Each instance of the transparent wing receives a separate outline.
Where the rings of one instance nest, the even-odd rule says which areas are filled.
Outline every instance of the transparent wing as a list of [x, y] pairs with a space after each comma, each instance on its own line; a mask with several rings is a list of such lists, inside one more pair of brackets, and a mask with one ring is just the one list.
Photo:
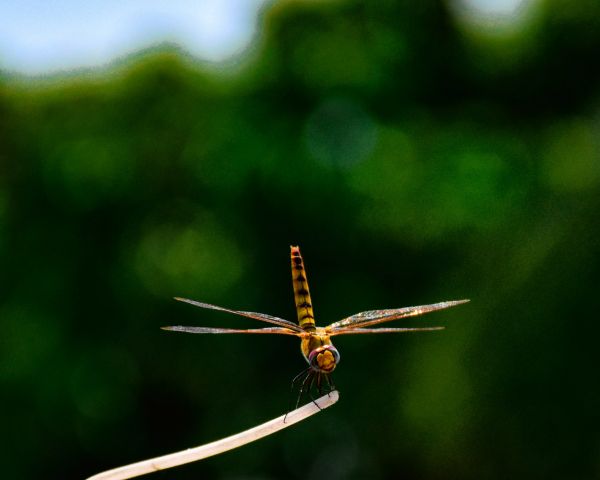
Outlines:
[[455, 301], [450, 301], [427, 305], [422, 306], [408, 307], [398, 309], [376, 310], [362, 312], [333, 323], [327, 327], [332, 331], [342, 328], [357, 328], [369, 326], [393, 320], [420, 315], [434, 311], [448, 308], [468, 302], [470, 300], [459, 300]]
[[258, 329], [235, 329], [219, 328], [199, 327], [177, 326], [166, 326], [161, 328], [165, 330], [190, 333], [203, 334], [207, 333], [210, 334], [234, 334], [238, 333], [251, 334], [271, 334], [296, 335], [298, 333], [286, 328], [274, 327], [270, 327]]
[[446, 327], [423, 327], [413, 328], [409, 327], [407, 328], [372, 328], [374, 329], [366, 328], [340, 328], [333, 331], [330, 336], [350, 334], [364, 334], [387, 333], [397, 333], [410, 332], [431, 331], [442, 330]]
[[175, 297], [175, 300], [191, 304], [201, 308], [210, 309], [227, 312], [233, 314], [255, 319], [261, 321], [273, 324], [299, 332], [303, 332], [303, 330], [296, 324], [287, 320], [265, 314], [253, 312], [238, 311], [225, 308], [184, 298]]

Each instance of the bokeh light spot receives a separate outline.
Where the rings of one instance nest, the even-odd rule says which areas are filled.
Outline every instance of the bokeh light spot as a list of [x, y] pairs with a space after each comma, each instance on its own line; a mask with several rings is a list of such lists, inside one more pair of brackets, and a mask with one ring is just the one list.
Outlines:
[[377, 126], [371, 117], [356, 103], [346, 99], [329, 99], [319, 106], [309, 118], [306, 128], [305, 137], [308, 150], [313, 156], [324, 164], [331, 166], [344, 167], [349, 167], [365, 159], [372, 153], [377, 141]]
[[52, 151], [48, 153], [43, 162], [44, 171], [46, 180], [49, 184], [62, 187], [53, 189], [63, 194], [68, 204], [85, 208], [91, 208], [105, 201], [119, 198], [126, 193], [133, 180], [133, 171], [131, 153], [124, 142], [120, 142], [115, 139], [110, 140], [101, 138], [83, 138], [61, 144]]
[[543, 178], [548, 186], [559, 192], [569, 192], [589, 189], [597, 186], [600, 181], [600, 140], [592, 125], [584, 120], [571, 120], [550, 129], [544, 159]]
[[449, 127], [446, 132], [434, 138], [424, 137], [420, 134], [410, 135], [392, 127], [382, 130], [380, 144], [371, 158], [353, 169], [349, 178], [350, 185], [368, 198], [362, 207], [361, 217], [368, 228], [395, 234], [421, 241], [426, 238], [441, 238], [449, 232], [470, 226], [483, 229], [496, 226], [503, 221], [510, 210], [516, 206], [521, 194], [520, 182], [511, 182], [512, 171], [506, 157], [514, 154], [509, 143], [504, 147], [505, 152], [486, 143], [486, 139], [476, 132], [457, 131]]
[[225, 235], [216, 223], [207, 219], [187, 224], [166, 223], [151, 226], [143, 235], [136, 251], [136, 269], [147, 288], [160, 297], [179, 295], [192, 295], [200, 290], [206, 297], [213, 296], [234, 284], [240, 277], [243, 270], [243, 262], [241, 253], [236, 244]]
[[450, 0], [449, 5], [451, 10], [459, 21], [473, 28], [487, 31], [489, 33], [495, 33], [500, 34], [519, 30], [525, 27], [538, 10], [536, 7], [540, 4], [538, 0]]
[[[468, 419], [474, 414], [472, 402], [472, 386], [457, 350], [448, 343], [438, 343], [422, 341], [413, 351], [414, 361], [409, 362], [410, 371], [408, 380], [409, 386], [397, 402], [407, 420], [417, 432], [427, 439], [429, 444], [433, 443], [444, 446], [444, 448], [431, 448], [432, 452], [425, 452], [426, 455], [435, 452], [447, 452], [460, 451], [460, 441], [466, 437], [465, 427], [469, 424]], [[435, 438], [431, 438], [432, 432], [435, 432]]]

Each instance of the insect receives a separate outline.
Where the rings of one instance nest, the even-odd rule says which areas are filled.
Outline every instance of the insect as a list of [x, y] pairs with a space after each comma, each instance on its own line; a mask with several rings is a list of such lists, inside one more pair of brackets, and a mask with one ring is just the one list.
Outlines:
[[261, 313], [233, 310], [176, 296], [176, 300], [194, 305], [198, 307], [226, 312], [254, 319], [274, 325], [266, 328], [250, 329], [237, 329], [183, 326], [167, 326], [162, 328], [166, 330], [193, 333], [220, 334], [275, 334], [295, 336], [301, 338], [301, 351], [308, 364], [307, 368], [297, 375], [292, 382], [292, 387], [301, 381], [296, 409], [304, 391], [310, 392], [315, 384], [321, 394], [324, 382], [326, 382], [330, 392], [334, 389], [330, 376], [340, 361], [340, 355], [330, 338], [337, 335], [391, 333], [440, 330], [445, 327], [367, 328], [381, 323], [408, 317], [412, 317], [438, 310], [449, 308], [470, 301], [466, 300], [448, 301], [427, 305], [394, 309], [376, 310], [361, 312], [333, 323], [325, 327], [316, 326], [311, 298], [308, 286], [304, 264], [299, 247], [291, 246], [291, 263], [293, 287], [298, 320], [298, 324], [284, 319]]

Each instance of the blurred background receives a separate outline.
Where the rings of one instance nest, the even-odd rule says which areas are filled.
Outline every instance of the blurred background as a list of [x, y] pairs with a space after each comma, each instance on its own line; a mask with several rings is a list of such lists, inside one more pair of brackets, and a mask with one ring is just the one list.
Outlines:
[[0, 8], [0, 384], [3, 479], [82, 479], [99, 471], [208, 442], [256, 425], [287, 411], [290, 381], [305, 366], [296, 338], [273, 336], [201, 336], [161, 331], [162, 324], [259, 328], [258, 322], [176, 303], [173, 295], [295, 320], [288, 245], [302, 247], [318, 323], [324, 325], [357, 312], [470, 297], [472, 303], [388, 326], [445, 325], [446, 331], [418, 334], [339, 337], [335, 342], [343, 357], [334, 377], [342, 398], [336, 406], [288, 430], [227, 454], [148, 477], [155, 479], [227, 478], [232, 479], [411, 479], [600, 478], [600, 438], [596, 299], [600, 289], [600, 61], [600, 3], [593, 0], [251, 1], [89, 2], [3, 2]]

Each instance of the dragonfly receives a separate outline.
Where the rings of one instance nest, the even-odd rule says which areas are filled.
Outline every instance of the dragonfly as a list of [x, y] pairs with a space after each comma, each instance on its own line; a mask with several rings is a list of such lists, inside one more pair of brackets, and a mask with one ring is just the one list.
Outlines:
[[331, 379], [331, 374], [340, 362], [340, 353], [332, 343], [331, 338], [340, 335], [396, 333], [432, 331], [445, 329], [438, 326], [433, 327], [369, 328], [385, 322], [422, 315], [427, 313], [452, 307], [469, 302], [467, 299], [448, 301], [426, 305], [400, 308], [364, 311], [322, 327], [316, 326], [311, 296], [309, 290], [304, 262], [298, 246], [290, 246], [293, 289], [298, 323], [262, 313], [234, 310], [185, 298], [175, 297], [175, 300], [187, 303], [197, 307], [225, 312], [253, 319], [273, 325], [265, 328], [237, 329], [188, 326], [166, 326], [161, 328], [165, 330], [198, 334], [271, 334], [297, 336], [301, 341], [301, 352], [309, 366], [292, 380], [292, 389], [299, 383], [299, 392], [296, 409], [304, 392], [310, 393], [314, 386], [321, 392], [326, 382], [330, 392], [335, 388]]

